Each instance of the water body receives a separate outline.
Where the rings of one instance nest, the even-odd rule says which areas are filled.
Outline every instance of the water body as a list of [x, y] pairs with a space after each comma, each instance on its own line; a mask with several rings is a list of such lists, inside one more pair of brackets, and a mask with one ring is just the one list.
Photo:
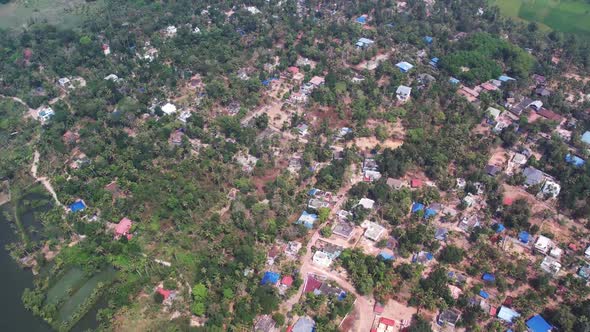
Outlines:
[[21, 299], [22, 294], [25, 288], [33, 288], [33, 276], [31, 270], [24, 270], [14, 261], [5, 247], [8, 244], [20, 241], [20, 237], [16, 234], [11, 226], [11, 221], [7, 220], [4, 214], [5, 211], [11, 213], [10, 207], [6, 204], [0, 207], [0, 265], [2, 272], [0, 276], [0, 309], [3, 319], [0, 319], [0, 331], [13, 331], [46, 332], [51, 331], [51, 328], [41, 319], [35, 316], [29, 311], [24, 308]]

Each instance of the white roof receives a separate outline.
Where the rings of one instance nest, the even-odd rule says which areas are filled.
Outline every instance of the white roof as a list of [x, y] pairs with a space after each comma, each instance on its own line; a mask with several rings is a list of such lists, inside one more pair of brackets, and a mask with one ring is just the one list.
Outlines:
[[168, 103], [162, 107], [161, 108], [164, 113], [168, 115], [175, 114], [177, 110], [176, 106], [170, 103]]
[[397, 88], [396, 93], [396, 94], [401, 95], [410, 95], [411, 93], [411, 87], [406, 86], [402, 85], [401, 85]]
[[492, 116], [495, 120], [501, 113], [501, 111], [497, 109], [492, 107], [488, 107], [487, 111], [490, 116]]
[[367, 209], [373, 209], [375, 203], [376, 202], [372, 200], [367, 198], [362, 198], [359, 202], [358, 206], [359, 205], [360, 205]]
[[548, 250], [549, 247], [552, 243], [551, 239], [548, 238], [542, 235], [540, 235], [535, 244], [535, 248], [537, 248], [541, 250]]
[[364, 234], [364, 236], [372, 240], [377, 241], [382, 234], [385, 230], [385, 228], [378, 224], [374, 222], [369, 222], [368, 225], [367, 229]]

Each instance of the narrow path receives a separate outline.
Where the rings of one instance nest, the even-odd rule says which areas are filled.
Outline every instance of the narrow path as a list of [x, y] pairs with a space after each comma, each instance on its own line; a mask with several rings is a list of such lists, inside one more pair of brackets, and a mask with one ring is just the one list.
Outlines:
[[36, 182], [39, 182], [43, 184], [43, 185], [46, 189], [51, 195], [57, 204], [57, 205], [61, 207], [65, 210], [66, 209], [64, 205], [59, 201], [56, 193], [48, 178], [46, 177], [39, 177], [37, 173], [38, 173], [38, 167], [40, 155], [38, 151], [36, 150], [35, 149], [33, 163], [31, 167], [31, 173], [34, 178], [35, 178]]
[[35, 109], [31, 108], [28, 104], [21, 99], [17, 97], [8, 96], [2, 95], [0, 93], [0, 97], [3, 98], [8, 99], [12, 99], [12, 100], [21, 104], [27, 108], [29, 113], [35, 111]]

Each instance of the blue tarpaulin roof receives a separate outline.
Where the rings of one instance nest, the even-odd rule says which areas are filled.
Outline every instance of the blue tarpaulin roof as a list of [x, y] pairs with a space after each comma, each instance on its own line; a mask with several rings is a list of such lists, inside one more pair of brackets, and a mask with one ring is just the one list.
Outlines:
[[433, 254], [429, 252], [426, 253], [426, 257], [428, 260], [432, 260], [433, 258]]
[[495, 276], [493, 274], [489, 273], [484, 273], [482, 277], [482, 278], [484, 281], [488, 281], [490, 282], [495, 281]]
[[515, 79], [506, 75], [502, 75], [497, 79], [503, 82], [506, 82], [510, 81], [515, 80]]
[[424, 205], [421, 203], [415, 203], [417, 202], [413, 203], [412, 208], [412, 213], [415, 213], [424, 209]]
[[552, 328], [550, 324], [540, 315], [536, 315], [529, 319], [526, 323], [527, 327], [529, 328], [531, 332], [547, 332], [551, 331]]
[[456, 78], [452, 77], [450, 77], [449, 82], [452, 84], [459, 84], [460, 82], [461, 81]]
[[279, 282], [280, 276], [278, 273], [270, 271], [266, 271], [262, 279], [260, 284], [263, 285], [264, 285], [268, 284], [273, 285]]
[[318, 189], [315, 188], [311, 189], [308, 193], [308, 195], [313, 196], [320, 190]]
[[394, 259], [394, 255], [385, 251], [381, 251], [379, 255], [381, 257], [385, 260], [392, 260]]
[[505, 226], [502, 224], [497, 224], [496, 229], [496, 233], [499, 233], [505, 230]]
[[413, 68], [413, 67], [414, 66], [409, 63], [404, 61], [396, 64], [396, 68], [397, 66], [403, 73], [407, 72]]
[[584, 165], [585, 164], [585, 160], [575, 155], [569, 154], [567, 154], [565, 158], [565, 160], [566, 162], [575, 166], [580, 167]]
[[429, 36], [425, 36], [423, 39], [425, 42], [429, 44], [432, 43], [433, 39], [433, 38]]
[[529, 240], [530, 235], [529, 234], [529, 233], [525, 231], [521, 231], [519, 234], [519, 238], [520, 242], [527, 244]]
[[483, 290], [480, 290], [479, 294], [482, 298], [487, 299], [489, 298], [489, 294]]
[[81, 200], [79, 200], [69, 206], [70, 210], [73, 212], [77, 212], [85, 209], [86, 207], [85, 203]]
[[365, 24], [366, 22], [366, 16], [363, 15], [363, 16], [358, 17], [356, 20], [357, 23]]
[[430, 218], [436, 215], [437, 213], [437, 211], [433, 209], [428, 208], [425, 210], [424, 217], [425, 218]]

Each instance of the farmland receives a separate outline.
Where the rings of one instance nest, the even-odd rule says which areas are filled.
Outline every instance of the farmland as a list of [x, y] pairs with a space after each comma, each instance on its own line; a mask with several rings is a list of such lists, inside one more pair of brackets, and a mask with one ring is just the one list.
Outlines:
[[35, 22], [44, 22], [61, 25], [63, 27], [74, 27], [81, 23], [84, 15], [98, 6], [101, 1], [99, 1], [89, 4], [82, 0], [15, 0], [5, 4], [0, 5], [0, 29], [7, 29], [23, 27]]
[[586, 34], [590, 32], [590, 2], [579, 0], [494, 0], [490, 1], [498, 7], [503, 15], [511, 17], [523, 22], [537, 22], [541, 28], [547, 30], [553, 30], [567, 33]]

